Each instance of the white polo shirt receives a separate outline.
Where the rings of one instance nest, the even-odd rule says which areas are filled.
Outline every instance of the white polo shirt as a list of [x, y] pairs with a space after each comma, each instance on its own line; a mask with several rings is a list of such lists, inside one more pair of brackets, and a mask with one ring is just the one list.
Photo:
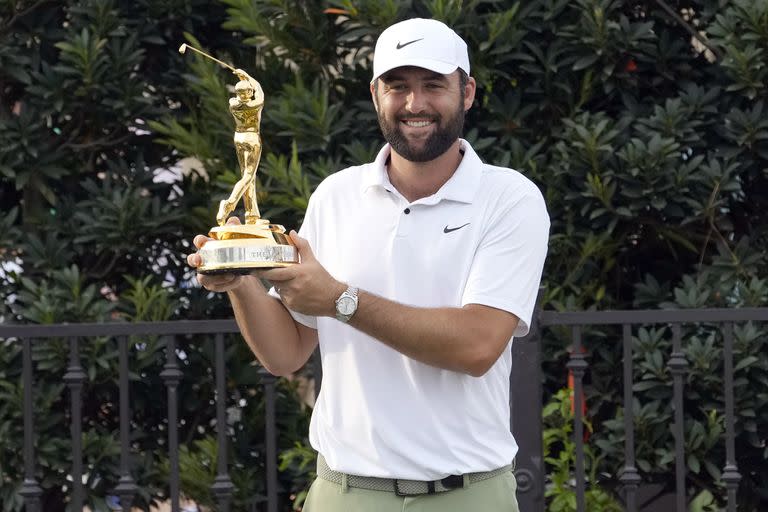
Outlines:
[[[547, 248], [549, 219], [539, 188], [517, 171], [483, 164], [469, 144], [462, 140], [464, 156], [454, 175], [433, 195], [410, 203], [390, 184], [385, 166], [391, 148], [386, 145], [373, 163], [342, 170], [326, 178], [312, 195], [300, 235], [308, 240], [318, 260], [335, 278], [388, 299], [418, 307], [460, 307], [474, 302], [511, 312], [521, 319], [514, 336], [526, 335], [534, 307]], [[480, 378], [430, 366], [409, 358], [373, 338], [333, 318], [293, 314], [298, 321], [318, 330], [323, 372], [321, 391], [311, 419], [310, 441], [334, 470], [358, 475], [431, 481], [452, 474], [493, 470], [512, 462], [518, 448], [509, 428], [509, 379], [511, 368], [511, 351], [507, 349], [487, 373]]]

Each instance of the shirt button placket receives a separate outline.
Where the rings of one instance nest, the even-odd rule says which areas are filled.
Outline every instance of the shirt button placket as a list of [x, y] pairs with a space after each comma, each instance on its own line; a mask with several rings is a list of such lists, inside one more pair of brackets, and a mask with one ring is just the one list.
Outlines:
[[413, 212], [411, 208], [406, 206], [402, 211], [399, 219], [398, 226], [398, 237], [407, 237], [410, 231], [410, 225], [412, 221]]

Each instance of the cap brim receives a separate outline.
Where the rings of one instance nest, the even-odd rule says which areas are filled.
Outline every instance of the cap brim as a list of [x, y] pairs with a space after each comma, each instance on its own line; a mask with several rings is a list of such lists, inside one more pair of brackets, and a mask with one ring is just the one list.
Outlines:
[[384, 74], [396, 68], [412, 66], [421, 68], [445, 75], [450, 74], [459, 68], [456, 64], [448, 63], [432, 59], [406, 58], [401, 58], [387, 66], [377, 70], [375, 76], [371, 79], [372, 82]]

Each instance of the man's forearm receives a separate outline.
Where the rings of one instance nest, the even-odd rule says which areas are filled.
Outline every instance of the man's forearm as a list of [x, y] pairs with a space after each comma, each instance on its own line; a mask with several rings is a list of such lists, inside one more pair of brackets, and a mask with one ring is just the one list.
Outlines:
[[518, 319], [512, 314], [493, 308], [477, 305], [469, 305], [462, 308], [421, 308], [403, 305], [366, 292], [361, 290], [358, 309], [350, 321], [351, 325], [411, 358], [433, 366], [478, 376], [487, 372], [505, 348], [517, 325]]
[[269, 295], [256, 277], [249, 276], [244, 278], [242, 284], [228, 293], [241, 332], [249, 346], [260, 362], [267, 370], [276, 375], [283, 375], [294, 372], [305, 363], [314, 348], [314, 344], [307, 339], [303, 339], [293, 318], [280, 301]]
[[[493, 365], [507, 346], [517, 325], [518, 317], [508, 312], [479, 304], [470, 304], [461, 308], [422, 308], [407, 306], [360, 290], [357, 310], [351, 318], [349, 324], [411, 358], [433, 366], [474, 375], [482, 375]], [[292, 310], [308, 315], [333, 317], [335, 313], [334, 302], [348, 286], [333, 278], [314, 256], [306, 240], [291, 231], [290, 235], [300, 252], [301, 264], [264, 271], [261, 276], [279, 287], [283, 303]]]

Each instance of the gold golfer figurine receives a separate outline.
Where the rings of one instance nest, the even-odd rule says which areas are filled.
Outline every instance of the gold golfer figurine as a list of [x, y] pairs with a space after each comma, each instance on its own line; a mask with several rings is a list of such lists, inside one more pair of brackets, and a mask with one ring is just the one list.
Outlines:
[[234, 143], [241, 171], [242, 177], [235, 185], [229, 198], [221, 201], [217, 216], [218, 225], [223, 226], [241, 198], [244, 203], [246, 224], [256, 224], [260, 217], [259, 209], [257, 204], [255, 178], [260, 159], [262, 148], [260, 134], [261, 113], [264, 103], [264, 94], [258, 82], [241, 69], [233, 71], [240, 80], [235, 86], [236, 96], [229, 99], [229, 109], [235, 120]]
[[[228, 198], [220, 202], [216, 218], [218, 226], [210, 229], [209, 236], [214, 239], [208, 242], [198, 251], [204, 261], [197, 271], [203, 273], [222, 273], [227, 272], [246, 273], [255, 269], [287, 266], [298, 262], [298, 252], [283, 226], [272, 224], [266, 219], [261, 218], [257, 203], [256, 176], [262, 149], [260, 130], [261, 115], [264, 104], [264, 95], [260, 84], [242, 69], [237, 69], [189, 45], [182, 44], [178, 51], [183, 54], [190, 49], [210, 59], [231, 70], [240, 79], [235, 86], [235, 96], [229, 99], [229, 109], [235, 121], [234, 144], [241, 172], [241, 176]], [[228, 224], [227, 220], [235, 209], [240, 199], [244, 200], [245, 224]]]

